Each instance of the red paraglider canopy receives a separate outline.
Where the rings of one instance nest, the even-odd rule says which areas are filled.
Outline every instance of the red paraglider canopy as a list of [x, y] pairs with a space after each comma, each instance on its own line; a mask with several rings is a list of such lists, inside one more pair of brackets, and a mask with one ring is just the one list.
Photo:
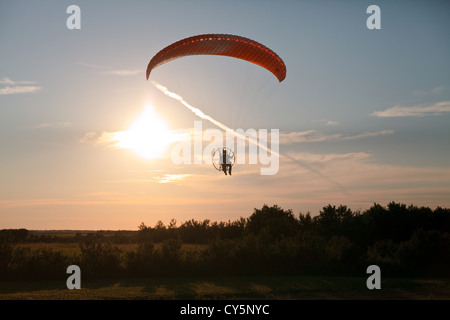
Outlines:
[[191, 55], [219, 55], [232, 57], [242, 59], [258, 65], [270, 71], [277, 77], [280, 82], [284, 80], [286, 76], [286, 67], [283, 61], [275, 52], [263, 45], [253, 40], [240, 36], [224, 34], [204, 34], [183, 39], [168, 46], [157, 53], [150, 61], [147, 68], [146, 75], [148, 79], [152, 70], [157, 67], [165, 63], [178, 58]]

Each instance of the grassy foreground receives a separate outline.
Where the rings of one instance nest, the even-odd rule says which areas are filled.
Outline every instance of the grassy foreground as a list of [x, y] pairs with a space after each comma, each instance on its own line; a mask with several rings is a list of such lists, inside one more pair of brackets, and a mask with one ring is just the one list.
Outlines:
[[345, 299], [357, 300], [362, 299], [374, 299], [450, 300], [450, 279], [408, 279], [386, 278], [382, 279], [381, 290], [369, 290], [366, 286], [366, 278], [348, 277], [308, 277], [295, 276], [291, 277], [245, 277], [195, 278], [178, 278], [91, 280], [81, 281], [81, 290], [68, 290], [64, 281], [26, 282], [0, 282], [0, 300], [11, 300], [35, 299], [44, 300], [79, 300], [130, 299], [134, 300], [151, 299], [177, 300], [186, 299], [274, 299], [311, 299], [315, 300], [326, 299], [334, 300]]

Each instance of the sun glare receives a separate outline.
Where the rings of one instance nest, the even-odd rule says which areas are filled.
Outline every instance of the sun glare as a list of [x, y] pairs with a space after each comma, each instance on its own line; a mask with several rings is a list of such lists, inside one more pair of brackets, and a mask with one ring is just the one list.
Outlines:
[[129, 149], [138, 155], [146, 159], [152, 159], [162, 157], [167, 149], [174, 140], [174, 137], [166, 123], [155, 111], [151, 105], [147, 105], [139, 117], [132, 123], [127, 131], [123, 131], [115, 132], [113, 138], [117, 141], [116, 146], [122, 148]]

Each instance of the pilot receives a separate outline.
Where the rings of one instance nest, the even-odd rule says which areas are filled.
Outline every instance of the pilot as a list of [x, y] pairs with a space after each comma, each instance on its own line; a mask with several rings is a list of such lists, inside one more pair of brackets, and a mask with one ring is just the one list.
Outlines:
[[227, 152], [227, 149], [224, 147], [222, 150], [222, 159], [221, 157], [222, 170], [223, 170], [225, 175], [227, 175], [227, 170], [230, 176], [231, 175], [233, 160], [234, 160], [232, 154]]

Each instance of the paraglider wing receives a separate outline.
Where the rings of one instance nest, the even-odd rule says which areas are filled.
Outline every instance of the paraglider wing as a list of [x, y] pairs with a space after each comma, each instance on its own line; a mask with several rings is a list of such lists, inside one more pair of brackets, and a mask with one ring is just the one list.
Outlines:
[[253, 40], [241, 36], [222, 34], [205, 34], [191, 37], [178, 41], [168, 46], [157, 53], [150, 61], [147, 68], [146, 75], [148, 79], [152, 70], [157, 67], [172, 60], [185, 56], [196, 55], [219, 55], [232, 57], [242, 59], [258, 65], [270, 71], [277, 77], [280, 82], [284, 80], [286, 76], [286, 67], [283, 61], [275, 52], [263, 45]]

